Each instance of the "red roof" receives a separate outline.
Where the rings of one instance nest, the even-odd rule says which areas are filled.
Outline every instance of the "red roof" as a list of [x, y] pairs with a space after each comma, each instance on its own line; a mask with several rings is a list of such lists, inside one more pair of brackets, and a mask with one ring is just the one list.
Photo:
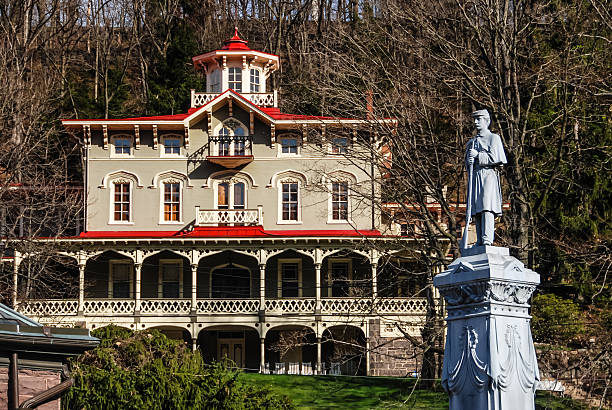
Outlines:
[[225, 50], [233, 51], [242, 50], [251, 50], [247, 45], [248, 41], [241, 39], [238, 35], [238, 29], [236, 26], [234, 36], [230, 39], [225, 41], [224, 46], [220, 49]]
[[195, 111], [198, 109], [196, 108], [190, 108], [187, 113], [168, 115], [149, 116], [137, 117], [122, 118], [112, 119], [63, 119], [60, 121], [110, 121], [108, 122], [117, 121], [153, 121], [157, 120], [162, 121], [177, 121], [185, 119]]
[[176, 231], [90, 231], [81, 233], [79, 237], [85, 239], [124, 239], [159, 238], [178, 238], [182, 239], [201, 238], [218, 238], [223, 237], [244, 238], [255, 237], [259, 238], [288, 237], [378, 237], [382, 236], [378, 230], [265, 230], [260, 226], [250, 227], [246, 226], [238, 227], [197, 227], [188, 232]]

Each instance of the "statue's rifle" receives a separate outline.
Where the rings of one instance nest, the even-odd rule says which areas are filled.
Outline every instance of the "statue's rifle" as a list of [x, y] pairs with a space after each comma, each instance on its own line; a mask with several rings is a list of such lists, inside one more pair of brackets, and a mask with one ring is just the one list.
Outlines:
[[[468, 182], [467, 193], [466, 216], [466, 222], [460, 247], [463, 251], [468, 248], [468, 239], [469, 227], [472, 218], [471, 214], [472, 206], [472, 194], [473, 196], [472, 187], [473, 169], [473, 165], [474, 161], [468, 161]], [[474, 149], [475, 143], [475, 138], [471, 146], [470, 150]]]

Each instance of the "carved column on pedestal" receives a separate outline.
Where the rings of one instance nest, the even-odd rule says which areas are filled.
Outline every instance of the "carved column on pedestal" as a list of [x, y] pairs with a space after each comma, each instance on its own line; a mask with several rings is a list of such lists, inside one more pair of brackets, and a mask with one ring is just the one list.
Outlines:
[[517, 259], [509, 255], [508, 248], [480, 246], [464, 250], [462, 256], [449, 265], [448, 269], [434, 278], [434, 284], [447, 302], [447, 332], [442, 379], [442, 385], [450, 396], [450, 409], [531, 409], [535, 408], [534, 397], [539, 374], [536, 356], [530, 329], [529, 299], [539, 282], [539, 275], [526, 267]]

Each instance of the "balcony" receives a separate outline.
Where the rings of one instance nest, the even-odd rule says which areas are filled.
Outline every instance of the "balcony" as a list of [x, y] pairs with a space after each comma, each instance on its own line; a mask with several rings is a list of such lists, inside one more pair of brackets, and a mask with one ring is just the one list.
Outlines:
[[206, 160], [212, 163], [228, 168], [235, 168], [252, 162], [254, 158], [252, 154], [252, 137], [248, 136], [213, 136], [209, 138], [208, 153]]
[[196, 215], [195, 226], [250, 226], [263, 226], [263, 207], [260, 206], [256, 209], [202, 209], [198, 206], [196, 206]]
[[[240, 93], [241, 96], [255, 105], [263, 107], [277, 107], [277, 94], [275, 90], [273, 93]], [[219, 93], [199, 93], [192, 90], [191, 97], [191, 109], [205, 105], [219, 95]]]

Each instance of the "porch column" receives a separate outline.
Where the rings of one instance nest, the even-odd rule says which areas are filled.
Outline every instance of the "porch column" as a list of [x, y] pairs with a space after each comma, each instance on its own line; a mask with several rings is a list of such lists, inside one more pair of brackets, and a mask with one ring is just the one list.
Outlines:
[[315, 314], [320, 314], [322, 306], [321, 305], [321, 263], [317, 263], [313, 266], [315, 266], [315, 295], [316, 299], [315, 310]]
[[192, 281], [191, 294], [191, 313], [194, 314], [197, 312], [197, 276], [198, 264], [191, 264]]
[[370, 376], [370, 339], [368, 336], [366, 339], [366, 353], [365, 351], [366, 359], [366, 376]]
[[141, 272], [142, 264], [140, 263], [136, 263], [134, 264], [135, 272], [135, 314], [139, 314], [140, 313], [141, 297]]
[[264, 373], [265, 365], [265, 338], [260, 338], [260, 373]]
[[13, 281], [12, 296], [12, 300], [13, 308], [16, 309], [17, 305], [18, 283], [18, 272], [21, 261], [21, 254], [16, 250], [14, 254], [13, 265]]
[[372, 298], [375, 300], [377, 297], [377, 264], [375, 263], [371, 263], [372, 284]]
[[261, 264], [259, 265], [260, 275], [260, 306], [259, 310], [261, 311], [265, 311], [265, 273], [266, 275], [265, 269], [266, 265], [265, 264]]
[[197, 338], [192, 338], [192, 350], [194, 353], [197, 349]]
[[322, 374], [323, 369], [321, 367], [321, 343], [322, 339], [321, 337], [317, 337], [317, 355], [316, 370], [316, 374], [318, 375]]
[[79, 263], [78, 268], [79, 266], [79, 295], [77, 313], [80, 316], [84, 314], [84, 296], [85, 276], [85, 272], [86, 264], [84, 263]]

